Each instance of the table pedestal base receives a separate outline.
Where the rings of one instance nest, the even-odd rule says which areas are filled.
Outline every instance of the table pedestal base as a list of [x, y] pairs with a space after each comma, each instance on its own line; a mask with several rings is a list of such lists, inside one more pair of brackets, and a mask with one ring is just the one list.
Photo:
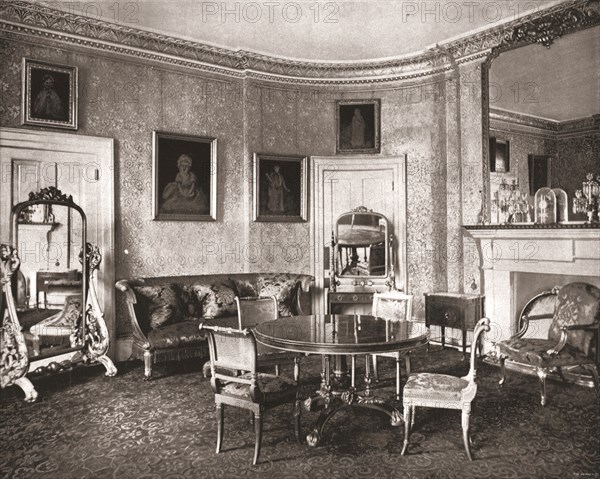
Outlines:
[[390, 416], [390, 425], [396, 427], [400, 426], [404, 423], [402, 412], [387, 400], [374, 396], [371, 388], [370, 355], [365, 356], [365, 389], [362, 394], [358, 394], [355, 385], [355, 375], [356, 365], [355, 356], [351, 356], [351, 370], [350, 387], [346, 386], [348, 378], [335, 375], [332, 382], [330, 371], [330, 356], [323, 356], [322, 380], [320, 389], [311, 397], [305, 400], [304, 405], [306, 410], [311, 411], [322, 410], [312, 431], [307, 437], [308, 446], [317, 446], [320, 442], [325, 425], [336, 413], [347, 406], [368, 408], [380, 411]]

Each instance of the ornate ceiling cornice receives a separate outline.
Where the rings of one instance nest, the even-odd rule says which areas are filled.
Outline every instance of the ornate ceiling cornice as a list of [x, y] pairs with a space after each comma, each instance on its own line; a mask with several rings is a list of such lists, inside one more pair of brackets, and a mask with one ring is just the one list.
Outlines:
[[589, 27], [600, 23], [599, 0], [571, 0], [542, 11], [446, 44], [440, 48], [403, 58], [365, 62], [344, 63], [300, 61], [274, 57], [241, 50], [237, 51], [142, 30], [53, 9], [43, 5], [22, 0], [11, 0], [0, 3], [0, 30], [88, 48], [237, 77], [302, 84], [354, 84], [397, 81], [447, 73], [458, 65], [486, 57], [491, 49], [518, 43], [552, 41], [571, 29]]

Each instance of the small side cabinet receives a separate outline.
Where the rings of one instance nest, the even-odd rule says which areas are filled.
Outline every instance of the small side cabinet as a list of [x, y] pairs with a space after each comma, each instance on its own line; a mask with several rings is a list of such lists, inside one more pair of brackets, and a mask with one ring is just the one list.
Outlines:
[[484, 296], [471, 294], [465, 294], [441, 292], [434, 293], [425, 293], [425, 321], [427, 327], [434, 326], [441, 326], [441, 339], [442, 349], [445, 345], [445, 328], [448, 327], [462, 330], [462, 343], [463, 355], [466, 359], [466, 350], [467, 346], [466, 341], [467, 331], [472, 331], [479, 320], [485, 315], [484, 310]]

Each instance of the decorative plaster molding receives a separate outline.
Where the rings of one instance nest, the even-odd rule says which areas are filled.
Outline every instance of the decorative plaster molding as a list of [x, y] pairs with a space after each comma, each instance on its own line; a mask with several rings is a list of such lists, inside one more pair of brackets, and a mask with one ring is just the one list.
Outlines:
[[[22, 0], [11, 0], [0, 3], [0, 30], [28, 37], [46, 38], [63, 43], [197, 69], [237, 77], [247, 77], [270, 81], [304, 84], [351, 84], [389, 82], [425, 77], [447, 72], [453, 68], [446, 54], [437, 49], [403, 58], [365, 62], [344, 63], [300, 61], [274, 57], [242, 50], [237, 51], [138, 29], [53, 9], [43, 5]], [[444, 44], [444, 50], [452, 55], [456, 65], [487, 57], [492, 49], [517, 42], [533, 41], [544, 36], [539, 33], [551, 29], [546, 35], [553, 40], [575, 26], [580, 29], [600, 23], [597, 0], [571, 0], [552, 7], [475, 34]]]
[[509, 111], [490, 108], [489, 114], [490, 122], [490, 129], [500, 131], [513, 132], [515, 131], [536, 136], [540, 136], [545, 138], [560, 139], [571, 137], [576, 137], [600, 133], [600, 115], [582, 118], [561, 122], [541, 118]]

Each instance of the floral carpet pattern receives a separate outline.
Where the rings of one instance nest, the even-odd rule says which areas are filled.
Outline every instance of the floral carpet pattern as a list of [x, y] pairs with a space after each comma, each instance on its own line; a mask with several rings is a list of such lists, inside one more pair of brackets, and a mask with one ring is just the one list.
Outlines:
[[[254, 435], [249, 413], [226, 407], [223, 450], [216, 456], [216, 417], [210, 381], [201, 376], [202, 361], [194, 360], [158, 365], [152, 382], [144, 382], [141, 362], [120, 363], [118, 376], [107, 379], [98, 365], [44, 378], [32, 379], [41, 396], [35, 404], [25, 404], [22, 392], [14, 386], [2, 391], [0, 402], [0, 478], [126, 478], [130, 479], [271, 477], [276, 478], [464, 478], [596, 478], [600, 469], [600, 437], [598, 401], [592, 389], [549, 381], [547, 407], [540, 407], [537, 378], [508, 370], [505, 388], [498, 387], [499, 369], [484, 362], [478, 370], [479, 388], [471, 418], [475, 460], [469, 463], [463, 446], [459, 411], [419, 409], [407, 456], [399, 455], [404, 435], [403, 427], [391, 427], [387, 416], [377, 411], [346, 407], [327, 424], [322, 442], [316, 449], [296, 442], [293, 434], [292, 405], [280, 407], [265, 414], [262, 449], [258, 466], [251, 466]], [[466, 373], [468, 366], [456, 350], [435, 348], [414, 355], [413, 372], [427, 371], [458, 375]], [[313, 356], [302, 359], [301, 382], [307, 394], [319, 385], [320, 358]], [[381, 361], [378, 394], [394, 394], [393, 361]], [[318, 414], [302, 411], [302, 432], [305, 437]], [[283, 374], [291, 375], [291, 368], [283, 368]]]

